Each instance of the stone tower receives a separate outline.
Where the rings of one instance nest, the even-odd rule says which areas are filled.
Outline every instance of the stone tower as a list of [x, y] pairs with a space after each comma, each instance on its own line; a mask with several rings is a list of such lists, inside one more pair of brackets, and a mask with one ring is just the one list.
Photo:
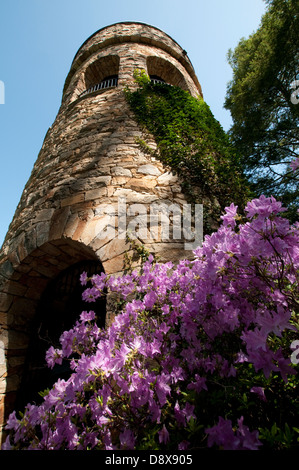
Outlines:
[[[91, 273], [104, 271], [108, 274], [122, 273], [125, 252], [130, 248], [124, 237], [118, 236], [116, 223], [114, 236], [98, 236], [107, 215], [101, 210], [106, 203], [117, 217], [120, 208], [119, 201], [125, 202], [126, 216], [134, 215], [135, 203], [147, 208], [154, 202], [175, 203], [181, 205], [186, 202], [178, 180], [158, 161], [144, 154], [136, 142], [136, 137], [142, 137], [142, 132], [128, 106], [123, 92], [125, 85], [134, 86], [133, 73], [135, 69], [144, 69], [150, 77], [187, 90], [195, 97], [202, 92], [191, 63], [185, 51], [169, 36], [157, 28], [142, 23], [126, 22], [104, 27], [86, 40], [76, 54], [65, 82], [61, 105], [54, 123], [48, 131], [29, 180], [25, 187], [2, 248], [0, 260], [0, 410], [0, 423], [4, 421], [17, 402], [26, 403], [28, 383], [33, 384], [36, 373], [41, 384], [44, 356], [44, 350], [37, 347], [40, 339], [48, 348], [52, 339], [74, 323], [74, 314], [85, 309], [78, 294], [78, 277], [84, 271]], [[162, 261], [179, 259], [186, 256], [181, 242], [172, 240], [152, 240], [141, 240], [149, 250], [159, 254]], [[99, 307], [103, 325], [111, 320], [107, 314], [104, 302]]]

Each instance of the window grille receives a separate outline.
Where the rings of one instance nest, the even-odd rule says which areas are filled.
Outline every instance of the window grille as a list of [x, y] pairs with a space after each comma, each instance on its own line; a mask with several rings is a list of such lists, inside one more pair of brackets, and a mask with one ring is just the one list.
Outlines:
[[151, 75], [150, 78], [152, 84], [165, 84], [165, 81], [161, 78], [157, 76]]
[[111, 77], [107, 77], [99, 83], [91, 87], [90, 87], [81, 93], [80, 96], [81, 97], [87, 94], [100, 90], [115, 87], [117, 87], [118, 81], [118, 76], [109, 76]]

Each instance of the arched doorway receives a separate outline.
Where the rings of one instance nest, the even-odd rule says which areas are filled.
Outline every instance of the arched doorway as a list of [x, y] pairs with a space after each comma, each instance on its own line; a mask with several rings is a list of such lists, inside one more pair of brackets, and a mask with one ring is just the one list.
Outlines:
[[85, 310], [94, 310], [97, 316], [99, 327], [105, 328], [106, 306], [106, 301], [104, 297], [92, 304], [88, 304], [82, 300], [82, 293], [84, 289], [80, 282], [80, 276], [84, 271], [90, 276], [104, 272], [101, 263], [96, 260], [88, 260], [78, 262], [63, 271], [48, 284], [39, 301], [31, 328], [31, 334], [23, 376], [17, 396], [15, 409], [22, 411], [27, 403], [40, 403], [42, 399], [39, 392], [51, 387], [60, 378], [69, 378], [70, 370], [68, 361], [63, 362], [62, 365], [56, 365], [52, 370], [46, 366], [45, 355], [50, 346], [60, 347], [59, 338], [64, 331], [71, 329], [78, 319], [81, 312]]

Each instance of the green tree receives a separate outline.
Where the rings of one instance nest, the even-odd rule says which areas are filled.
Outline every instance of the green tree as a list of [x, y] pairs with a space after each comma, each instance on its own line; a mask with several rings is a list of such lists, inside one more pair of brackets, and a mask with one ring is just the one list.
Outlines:
[[241, 39], [235, 50], [228, 51], [228, 59], [233, 71], [233, 78], [228, 85], [224, 107], [231, 112], [233, 123], [229, 133], [233, 142], [240, 153], [245, 173], [255, 194], [272, 195], [289, 207], [289, 216], [294, 218], [299, 197], [298, 180], [298, 170], [294, 173], [288, 165], [299, 156], [299, 104], [297, 96], [299, 91], [299, 0], [265, 0], [267, 4], [266, 12], [263, 16], [259, 28], [247, 39]]

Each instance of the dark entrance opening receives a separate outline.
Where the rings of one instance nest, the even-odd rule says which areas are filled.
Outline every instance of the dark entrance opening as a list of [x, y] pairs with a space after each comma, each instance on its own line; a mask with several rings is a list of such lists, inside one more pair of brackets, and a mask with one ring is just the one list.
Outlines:
[[53, 369], [48, 368], [45, 359], [45, 355], [50, 346], [60, 348], [59, 338], [63, 332], [72, 328], [82, 312], [92, 310], [96, 313], [98, 327], [105, 328], [106, 304], [105, 296], [92, 303], [87, 303], [81, 299], [84, 288], [80, 282], [80, 276], [84, 271], [89, 276], [103, 272], [101, 262], [93, 260], [87, 260], [75, 264], [63, 271], [53, 280], [48, 284], [39, 301], [35, 317], [30, 327], [32, 332], [28, 348], [22, 381], [18, 392], [15, 409], [22, 411], [28, 403], [40, 404], [42, 400], [39, 392], [52, 387], [58, 378], [67, 379], [70, 375], [69, 361], [65, 361], [60, 365], [55, 365]]

